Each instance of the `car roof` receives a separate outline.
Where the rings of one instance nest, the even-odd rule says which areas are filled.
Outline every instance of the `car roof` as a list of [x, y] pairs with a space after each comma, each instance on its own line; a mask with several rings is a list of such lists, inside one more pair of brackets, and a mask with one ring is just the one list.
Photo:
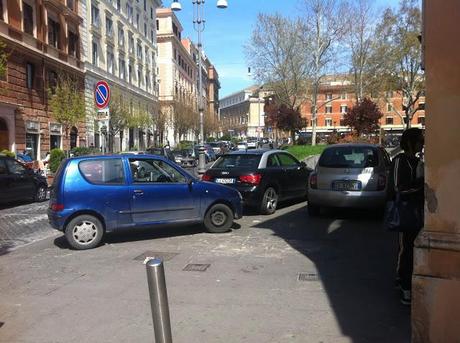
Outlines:
[[262, 155], [266, 153], [274, 153], [287, 152], [282, 150], [264, 149], [249, 149], [247, 150], [237, 151], [233, 151], [229, 152], [226, 154], [224, 155], [242, 155], [240, 154], [247, 155]]
[[336, 147], [361, 147], [376, 148], [380, 147], [380, 146], [376, 144], [364, 143], [343, 143], [339, 144], [334, 144], [326, 147], [326, 149], [328, 149]]
[[71, 160], [79, 160], [100, 159], [108, 159], [120, 157], [133, 158], [137, 158], [135, 157], [141, 158], [150, 157], [161, 160], [168, 161], [168, 159], [161, 155], [147, 154], [149, 153], [134, 155], [136, 154], [128, 153], [120, 153], [122, 154], [98, 155], [92, 155], [78, 156], [70, 158], [68, 159]]

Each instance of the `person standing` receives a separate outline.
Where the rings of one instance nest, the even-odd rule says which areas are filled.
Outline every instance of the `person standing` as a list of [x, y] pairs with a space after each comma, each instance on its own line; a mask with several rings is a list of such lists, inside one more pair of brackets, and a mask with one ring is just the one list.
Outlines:
[[392, 166], [392, 178], [394, 189], [393, 200], [398, 195], [402, 202], [406, 202], [413, 211], [415, 216], [418, 220], [414, 222], [412, 228], [399, 233], [399, 249], [397, 269], [397, 278], [401, 291], [401, 303], [405, 305], [410, 305], [411, 301], [411, 293], [413, 266], [413, 258], [414, 242], [423, 225], [424, 191], [424, 175], [420, 172], [423, 168], [420, 157], [423, 150], [424, 142], [423, 131], [417, 128], [410, 128], [404, 132], [401, 138], [400, 145], [403, 151], [393, 159]]

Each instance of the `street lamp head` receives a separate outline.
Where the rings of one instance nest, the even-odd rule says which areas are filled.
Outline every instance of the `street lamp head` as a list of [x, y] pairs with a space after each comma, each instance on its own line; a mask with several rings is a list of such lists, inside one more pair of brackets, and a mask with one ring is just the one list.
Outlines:
[[180, 0], [173, 0], [172, 4], [171, 5], [171, 10], [174, 11], [181, 11], [182, 9], [182, 7], [179, 1]]
[[217, 3], [217, 7], [222, 9], [226, 9], [228, 7], [228, 3], [227, 0], [218, 0]]

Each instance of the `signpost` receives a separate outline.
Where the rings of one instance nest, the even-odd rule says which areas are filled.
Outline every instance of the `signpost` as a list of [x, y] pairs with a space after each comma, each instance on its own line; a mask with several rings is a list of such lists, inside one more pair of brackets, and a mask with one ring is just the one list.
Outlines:
[[108, 105], [110, 101], [110, 87], [106, 81], [101, 80], [97, 82], [94, 91], [94, 96], [95, 104], [98, 110], [97, 116], [97, 120], [99, 123], [98, 131], [102, 134], [103, 139], [102, 150], [103, 153], [106, 153], [107, 133], [109, 127], [110, 113]]

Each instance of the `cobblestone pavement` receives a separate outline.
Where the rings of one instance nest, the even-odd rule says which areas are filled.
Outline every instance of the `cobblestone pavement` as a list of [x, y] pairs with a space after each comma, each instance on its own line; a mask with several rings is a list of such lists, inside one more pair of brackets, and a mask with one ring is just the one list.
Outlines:
[[4, 254], [20, 246], [59, 234], [58, 232], [52, 229], [48, 223], [47, 214], [48, 201], [40, 203], [23, 203], [15, 204], [5, 207], [0, 207], [0, 255]]

